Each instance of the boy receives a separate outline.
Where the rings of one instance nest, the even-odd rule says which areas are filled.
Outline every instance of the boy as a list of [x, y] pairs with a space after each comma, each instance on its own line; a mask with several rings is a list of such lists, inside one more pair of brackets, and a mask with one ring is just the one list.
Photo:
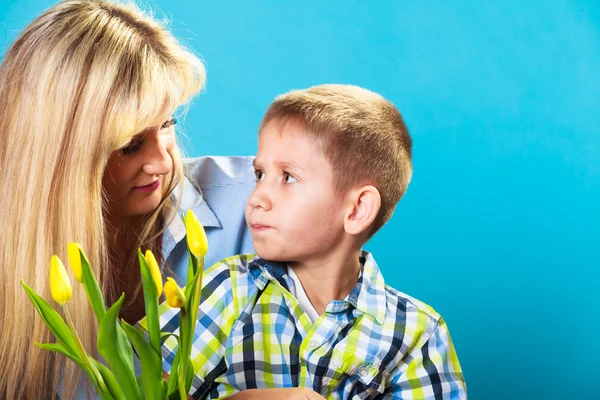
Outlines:
[[[328, 398], [466, 399], [466, 389], [459, 363], [445, 323], [430, 307], [385, 285], [379, 269], [371, 254], [361, 249], [368, 239], [388, 221], [409, 183], [412, 174], [411, 140], [400, 114], [392, 104], [375, 93], [350, 85], [323, 85], [279, 96], [269, 108], [260, 126], [258, 152], [254, 162], [256, 186], [247, 203], [246, 219], [257, 255], [241, 255], [228, 258], [206, 270], [192, 358], [196, 374], [192, 392], [195, 398], [216, 398], [255, 388], [309, 388]], [[288, 398], [300, 394], [292, 389], [266, 389], [239, 393], [237, 397]], [[167, 355], [165, 369], [169, 372], [175, 343], [167, 341], [162, 349]], [[162, 316], [167, 331], [172, 323], [175, 309]], [[311, 391], [300, 395], [312, 398]]]

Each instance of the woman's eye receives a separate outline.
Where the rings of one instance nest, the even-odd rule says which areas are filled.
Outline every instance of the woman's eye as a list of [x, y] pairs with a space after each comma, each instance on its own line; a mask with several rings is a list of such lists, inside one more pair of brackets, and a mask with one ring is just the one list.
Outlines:
[[256, 170], [255, 173], [256, 182], [261, 181], [264, 179], [264, 172], [260, 170]]
[[161, 127], [161, 129], [165, 129], [174, 125], [177, 124], [177, 120], [174, 118], [170, 118], [169, 120], [165, 121]]
[[141, 148], [143, 140], [138, 140], [131, 143], [127, 146], [122, 148], [121, 150], [124, 155], [130, 155], [136, 152]]
[[293, 183], [297, 182], [297, 179], [293, 176], [287, 173], [284, 173], [284, 182], [287, 183]]

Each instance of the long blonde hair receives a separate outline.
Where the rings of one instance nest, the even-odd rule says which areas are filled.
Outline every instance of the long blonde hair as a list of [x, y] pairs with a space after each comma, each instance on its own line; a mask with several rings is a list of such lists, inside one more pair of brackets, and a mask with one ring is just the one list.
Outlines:
[[[52, 342], [51, 335], [34, 310], [20, 285], [21, 278], [46, 299], [51, 299], [48, 284], [48, 264], [53, 253], [66, 260], [67, 242], [81, 242], [105, 293], [111, 290], [106, 226], [103, 217], [105, 202], [102, 189], [102, 178], [109, 155], [129, 142], [134, 134], [165, 121], [158, 120], [178, 110], [200, 91], [204, 83], [205, 71], [201, 60], [178, 43], [162, 22], [130, 3], [124, 4], [95, 0], [68, 0], [53, 6], [32, 22], [20, 35], [5, 55], [0, 70], [0, 230], [0, 399], [53, 397], [61, 378], [66, 399], [72, 396], [81, 376], [74, 364], [34, 346], [33, 341]], [[161, 207], [146, 219], [146, 226], [140, 234], [140, 242], [156, 247], [160, 228], [155, 222], [166, 221], [165, 213], [174, 208], [169, 195], [181, 182], [182, 168], [179, 154], [176, 149], [172, 155], [175, 165]], [[73, 297], [69, 304], [70, 313], [88, 351], [95, 349], [96, 322], [82, 288], [74, 285]]]

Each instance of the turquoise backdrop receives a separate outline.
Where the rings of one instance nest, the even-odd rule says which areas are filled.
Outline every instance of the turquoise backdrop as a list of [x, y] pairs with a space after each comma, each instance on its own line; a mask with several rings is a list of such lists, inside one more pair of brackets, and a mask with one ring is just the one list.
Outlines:
[[[414, 140], [414, 178], [392, 221], [366, 246], [377, 257], [389, 284], [432, 305], [446, 318], [465, 374], [471, 399], [600, 399], [600, 321], [600, 259], [599, 255], [600, 209], [600, 0], [508, 0], [338, 1], [159, 1], [147, 2], [172, 20], [172, 31], [206, 60], [208, 80], [205, 92], [194, 103], [183, 126], [189, 136], [189, 155], [247, 155], [256, 151], [256, 128], [263, 112], [277, 93], [327, 82], [354, 83], [381, 93], [399, 106]], [[3, 53], [21, 29], [53, 1], [3, 1], [0, 10], [0, 44]]]

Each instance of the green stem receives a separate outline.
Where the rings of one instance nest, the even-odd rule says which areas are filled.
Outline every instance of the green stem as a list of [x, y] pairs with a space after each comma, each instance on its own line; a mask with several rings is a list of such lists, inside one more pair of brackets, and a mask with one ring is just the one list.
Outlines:
[[180, 400], [187, 400], [187, 394], [185, 389], [187, 360], [189, 357], [189, 351], [182, 351], [187, 349], [187, 325], [185, 320], [186, 316], [186, 312], [184, 307], [180, 307], [180, 334], [181, 340], [179, 348], [180, 355], [178, 369], [179, 369], [177, 379], [178, 385], [178, 389]]
[[108, 390], [105, 384], [103, 379], [96, 367], [89, 361], [88, 355], [84, 348], [76, 331], [74, 325], [72, 321], [66, 304], [62, 305], [67, 325], [75, 341], [78, 350], [81, 356], [82, 361], [93, 373], [100, 389], [107, 394]]

